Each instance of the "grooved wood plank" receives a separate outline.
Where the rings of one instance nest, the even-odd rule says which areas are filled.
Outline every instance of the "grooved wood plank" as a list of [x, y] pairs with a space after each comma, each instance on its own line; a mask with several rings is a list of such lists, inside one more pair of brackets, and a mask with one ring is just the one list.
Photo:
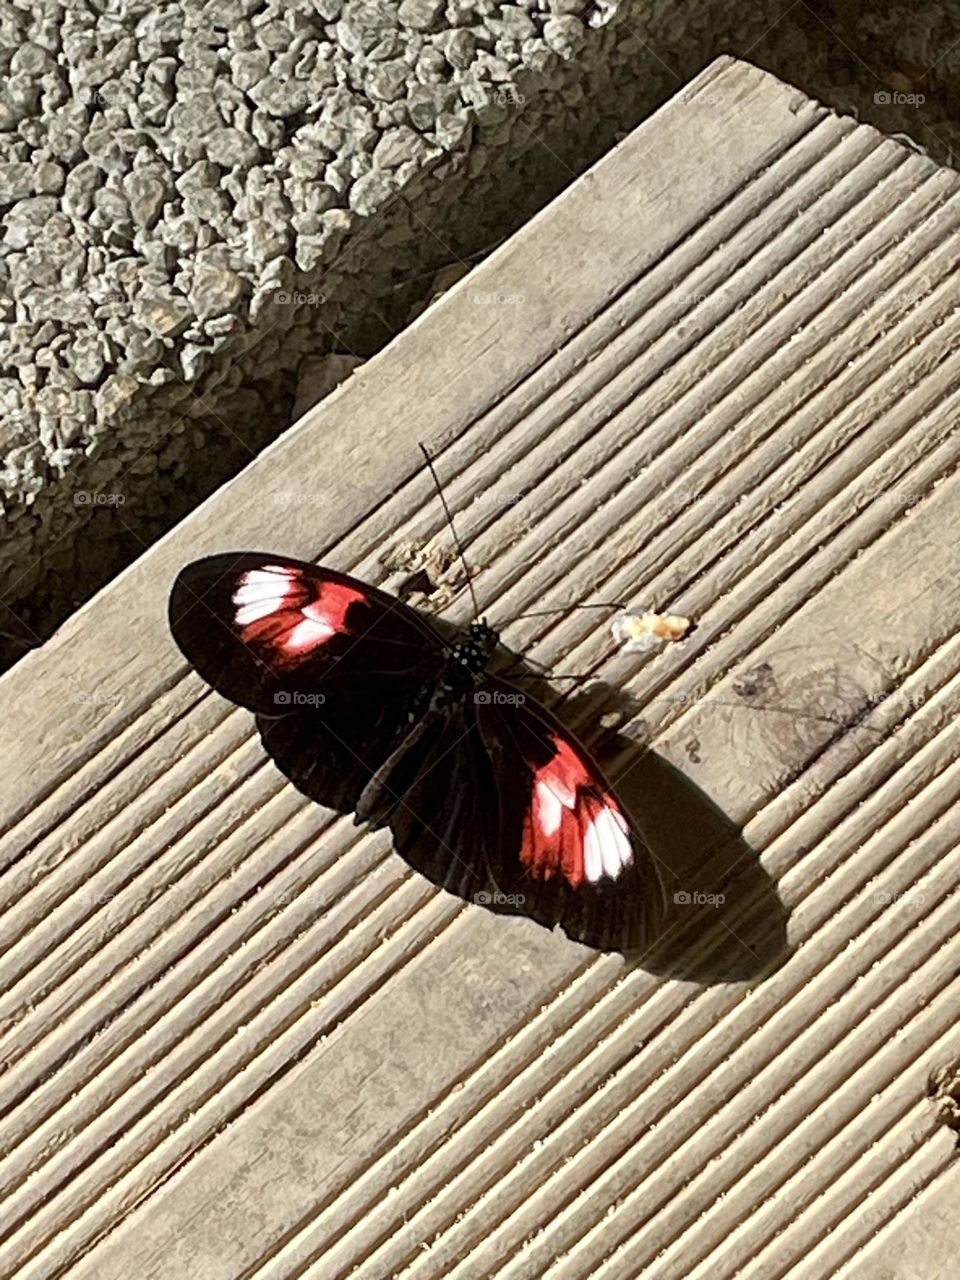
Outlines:
[[[722, 58], [0, 682], [4, 787], [0, 855], [0, 1277], [22, 1280], [290, 1280], [294, 1278], [768, 1280], [929, 1280], [956, 1253], [954, 1145], [926, 1093], [930, 1071], [960, 1058], [957, 1027], [960, 842], [960, 578], [959, 177], [870, 129], [833, 115], [750, 65]], [[558, 670], [583, 673], [567, 709], [573, 723], [606, 726], [597, 747], [647, 827], [675, 902], [663, 938], [641, 964], [588, 951], [522, 920], [496, 917], [437, 892], [392, 854], [387, 841], [301, 800], [264, 756], [248, 715], [225, 704], [184, 667], [165, 629], [166, 592], [179, 565], [206, 552], [254, 545], [327, 562], [393, 586], [380, 557], [402, 542], [450, 544], [441, 509], [415, 447], [431, 442], [484, 608], [511, 646]], [[645, 656], [617, 652], [602, 614], [571, 606], [598, 597], [685, 613], [697, 624], [684, 642]]]

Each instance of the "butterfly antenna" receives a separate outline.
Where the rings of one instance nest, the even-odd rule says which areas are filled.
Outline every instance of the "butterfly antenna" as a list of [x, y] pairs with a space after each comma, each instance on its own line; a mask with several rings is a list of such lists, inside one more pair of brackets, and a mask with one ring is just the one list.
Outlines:
[[606, 602], [581, 602], [518, 614], [514, 616], [514, 620], [535, 617], [546, 616], [561, 612], [568, 612], [574, 609], [609, 609], [624, 610], [628, 607], [624, 602], [614, 601]]
[[480, 615], [479, 605], [474, 588], [472, 578], [463, 548], [456, 531], [452, 516], [444, 495], [433, 461], [425, 445], [421, 442], [419, 446], [431, 474], [457, 551], [465, 573], [467, 585], [474, 609], [474, 620], [478, 620]]

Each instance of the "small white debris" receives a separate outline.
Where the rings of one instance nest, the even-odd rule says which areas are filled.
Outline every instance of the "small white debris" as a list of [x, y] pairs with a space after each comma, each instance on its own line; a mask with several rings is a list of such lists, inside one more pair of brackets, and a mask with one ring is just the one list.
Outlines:
[[617, 615], [610, 624], [614, 639], [620, 644], [625, 652], [645, 652], [657, 647], [664, 642], [675, 642], [684, 638], [691, 626], [690, 619], [677, 615], [646, 612], [641, 614], [625, 613]]

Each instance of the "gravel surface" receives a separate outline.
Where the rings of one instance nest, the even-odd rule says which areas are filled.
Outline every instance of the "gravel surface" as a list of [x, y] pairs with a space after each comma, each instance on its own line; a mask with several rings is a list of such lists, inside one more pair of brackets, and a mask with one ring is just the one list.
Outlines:
[[527, 4], [495, 4], [490, 0], [238, 0], [162, 4], [33, 0], [28, 4], [0, 2], [0, 324], [0, 485], [6, 524], [0, 551], [0, 627], [9, 634], [6, 661], [21, 653], [290, 422], [301, 362], [332, 353], [368, 357], [425, 304], [719, 52], [739, 53], [891, 132], [908, 132], [942, 161], [958, 147], [957, 102], [949, 96], [960, 71], [956, 4], [887, 9], [840, 0], [832, 7], [759, 3], [734, 16], [722, 1], [619, 5], [607, 0], [540, 0]]

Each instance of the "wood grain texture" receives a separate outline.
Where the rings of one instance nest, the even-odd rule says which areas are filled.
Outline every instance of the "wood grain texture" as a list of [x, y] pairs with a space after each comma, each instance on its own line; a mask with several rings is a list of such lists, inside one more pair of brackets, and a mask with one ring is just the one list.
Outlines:
[[[919, 1276], [916, 1220], [944, 1223], [954, 1145], [926, 1094], [930, 1071], [957, 1059], [960, 688], [958, 247], [960, 178], [744, 63], [720, 59], [1, 681], [3, 825], [0, 847], [0, 1276], [28, 1280], [290, 1280], [297, 1278], [763, 1280]], [[590, 952], [523, 920], [495, 917], [434, 891], [373, 835], [300, 800], [264, 756], [248, 715], [223, 703], [186, 669], [166, 631], [166, 591], [183, 562], [219, 550], [261, 547], [326, 562], [390, 586], [381, 555], [403, 543], [450, 544], [417, 441], [432, 444], [484, 608], [510, 645], [557, 669], [595, 676], [567, 706], [574, 723], [608, 725], [598, 748], [649, 826], [675, 905], [663, 943], [640, 964]], [[602, 614], [567, 606], [599, 597], [680, 613], [696, 622], [685, 641], [646, 656], [616, 652]], [[551, 618], [518, 616], [555, 603], [565, 608]]]

